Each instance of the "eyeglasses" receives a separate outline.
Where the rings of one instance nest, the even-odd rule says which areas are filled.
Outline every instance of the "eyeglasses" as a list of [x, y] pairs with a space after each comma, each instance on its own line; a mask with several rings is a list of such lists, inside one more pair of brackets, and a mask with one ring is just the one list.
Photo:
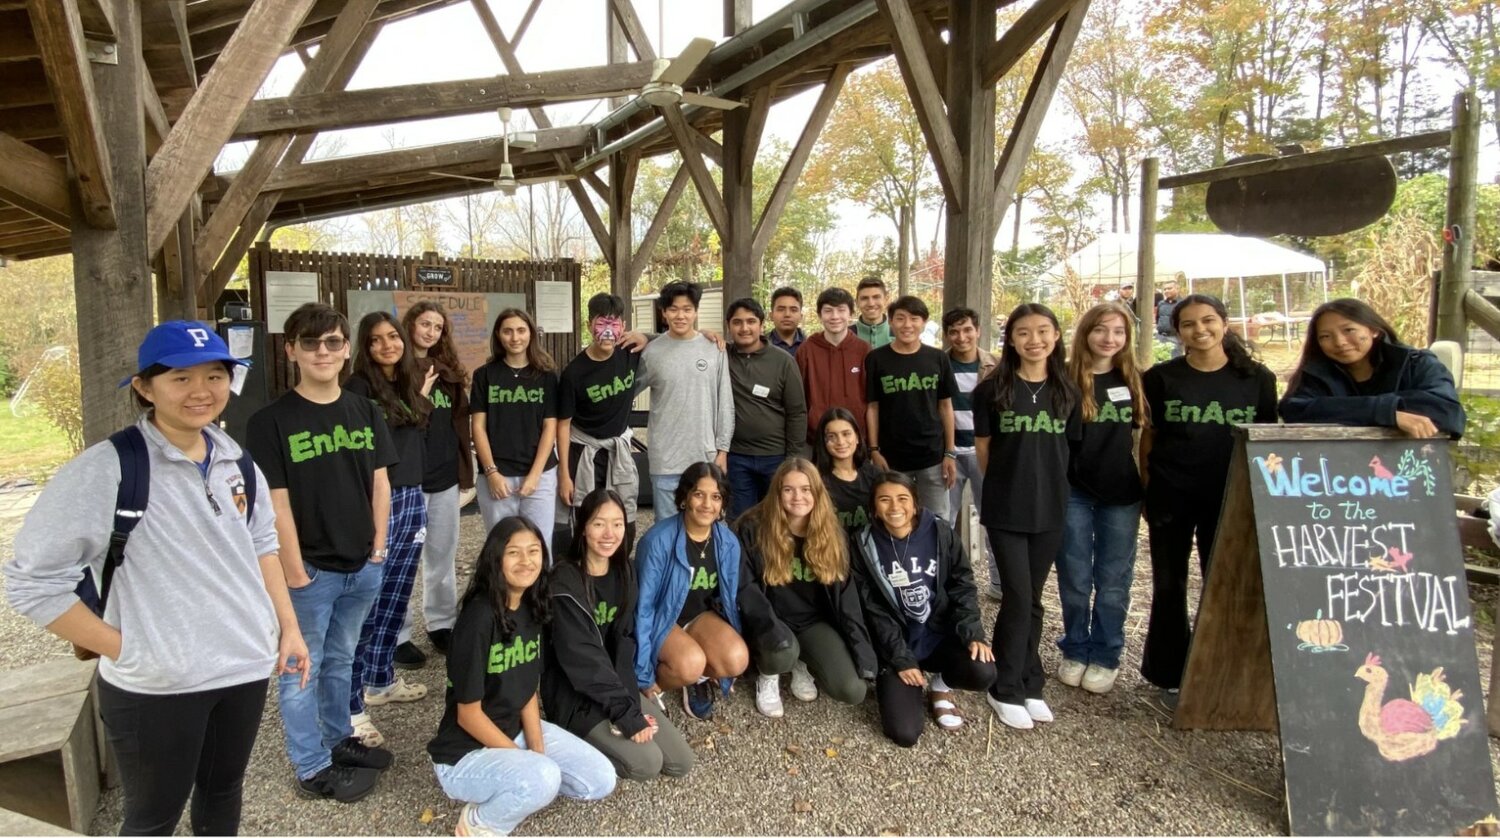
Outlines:
[[326, 338], [308, 337], [301, 337], [297, 339], [297, 345], [304, 352], [313, 353], [317, 352], [320, 346], [327, 349], [331, 354], [343, 349], [347, 343], [347, 339], [341, 336], [331, 336]]

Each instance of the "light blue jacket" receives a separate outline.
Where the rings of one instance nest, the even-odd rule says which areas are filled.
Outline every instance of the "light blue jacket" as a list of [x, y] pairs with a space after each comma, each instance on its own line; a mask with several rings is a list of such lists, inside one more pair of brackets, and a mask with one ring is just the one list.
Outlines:
[[[687, 555], [685, 531], [680, 513], [655, 523], [641, 539], [635, 559], [639, 593], [636, 612], [637, 648], [635, 658], [636, 677], [642, 690], [655, 683], [661, 648], [680, 614], [688, 596], [692, 573]], [[713, 524], [713, 542], [718, 565], [718, 588], [724, 616], [735, 631], [743, 635], [737, 600], [742, 560], [740, 541], [722, 521]], [[722, 688], [727, 692], [732, 679], [721, 679]]]

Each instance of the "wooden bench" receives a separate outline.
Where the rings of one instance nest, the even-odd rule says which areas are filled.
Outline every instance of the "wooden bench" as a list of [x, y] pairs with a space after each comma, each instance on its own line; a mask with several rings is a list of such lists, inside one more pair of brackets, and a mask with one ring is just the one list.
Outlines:
[[97, 663], [59, 657], [31, 667], [6, 672], [0, 682], [0, 807], [21, 815], [81, 833], [87, 832], [96, 814], [100, 796], [100, 761], [94, 702], [90, 688]]

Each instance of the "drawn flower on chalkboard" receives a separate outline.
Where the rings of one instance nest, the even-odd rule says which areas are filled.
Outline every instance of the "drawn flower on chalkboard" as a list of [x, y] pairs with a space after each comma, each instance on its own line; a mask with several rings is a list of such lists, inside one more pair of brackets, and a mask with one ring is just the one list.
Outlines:
[[1274, 453], [1270, 453], [1265, 457], [1264, 462], [1266, 470], [1272, 474], [1280, 470], [1283, 461], [1281, 457]]
[[1420, 481], [1429, 497], [1435, 495], [1436, 484], [1435, 475], [1426, 457], [1418, 458], [1413, 449], [1408, 449], [1402, 454], [1397, 466], [1396, 474], [1413, 482]]

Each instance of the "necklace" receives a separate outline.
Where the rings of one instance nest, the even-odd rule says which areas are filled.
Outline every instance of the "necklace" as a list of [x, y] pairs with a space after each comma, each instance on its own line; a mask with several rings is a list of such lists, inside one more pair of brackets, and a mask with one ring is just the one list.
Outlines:
[[[909, 531], [903, 540], [902, 552], [899, 567], [905, 568], [910, 546], [910, 539], [915, 528], [914, 526], [913, 531]], [[894, 554], [896, 549], [896, 539], [887, 531], [887, 536], [891, 543], [892, 554]]]
[[[709, 532], [701, 543], [698, 565], [703, 565], [706, 561], [706, 556], [712, 541], [712, 531], [711, 528]], [[691, 546], [698, 546], [699, 542], [687, 535], [687, 540]]]
[[1038, 400], [1038, 396], [1047, 385], [1048, 381], [1044, 379], [1039, 387], [1032, 389], [1029, 382], [1018, 377], [1018, 379], [1026, 388], [1030, 394], [1032, 403], [1036, 404]]

